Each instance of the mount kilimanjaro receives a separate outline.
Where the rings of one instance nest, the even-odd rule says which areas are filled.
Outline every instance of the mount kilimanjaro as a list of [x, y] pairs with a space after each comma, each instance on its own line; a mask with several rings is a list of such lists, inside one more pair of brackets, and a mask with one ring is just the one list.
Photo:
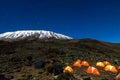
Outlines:
[[[97, 66], [95, 64], [100, 61], [109, 61], [111, 64], [116, 66], [116, 68], [120, 66], [120, 44], [114, 43], [105, 42], [91, 39], [88, 38], [84, 39], [73, 39], [70, 37], [60, 34], [49, 31], [39, 30], [26, 30], [22, 31], [8, 32], [1, 34], [0, 35], [0, 80], [49, 80], [115, 80], [114, 78], [119, 74], [117, 73], [106, 72], [104, 69]], [[81, 61], [85, 61], [84, 60], [89, 62], [90, 66], [93, 66], [99, 69], [101, 75], [97, 76], [86, 73], [86, 71], [87, 67], [82, 66], [79, 68], [74, 67], [73, 64], [77, 59], [80, 59]], [[71, 75], [65, 74], [62, 69], [64, 69], [67, 65], [71, 66], [75, 72]], [[58, 77], [55, 76], [57, 75]]]
[[72, 39], [72, 38], [62, 34], [56, 33], [51, 31], [39, 30], [22, 30], [24, 31], [20, 31], [8, 32], [0, 34], [0, 40], [16, 40], [29, 39], [27, 40], [36, 39], [47, 39], [51, 38], [58, 39]]

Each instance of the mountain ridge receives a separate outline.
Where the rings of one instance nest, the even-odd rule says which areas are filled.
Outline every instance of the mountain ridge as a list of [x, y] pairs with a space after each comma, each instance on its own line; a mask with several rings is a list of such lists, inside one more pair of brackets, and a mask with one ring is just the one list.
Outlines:
[[51, 32], [53, 31], [39, 30], [21, 30], [23, 31], [19, 31], [7, 32], [0, 34], [0, 40], [19, 40], [27, 38], [30, 39], [36, 39], [34, 38], [42, 39], [46, 39], [47, 37], [47, 39], [51, 38], [60, 39], [73, 39], [70, 37], [59, 33]]

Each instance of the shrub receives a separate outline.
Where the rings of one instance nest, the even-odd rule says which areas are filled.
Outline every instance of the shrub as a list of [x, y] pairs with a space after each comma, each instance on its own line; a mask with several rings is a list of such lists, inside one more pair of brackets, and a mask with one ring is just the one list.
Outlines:
[[114, 59], [114, 61], [113, 61], [115, 65], [118, 65], [119, 64], [119, 60], [118, 59]]
[[101, 78], [101, 80], [109, 80], [106, 78]]
[[47, 64], [45, 68], [46, 70], [47, 75], [48, 74], [52, 74], [54, 70], [54, 68], [53, 64], [48, 64], [48, 66]]

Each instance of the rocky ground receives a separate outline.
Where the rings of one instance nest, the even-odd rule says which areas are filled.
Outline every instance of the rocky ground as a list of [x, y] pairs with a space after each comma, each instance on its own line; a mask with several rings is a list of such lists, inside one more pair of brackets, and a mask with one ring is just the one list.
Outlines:
[[[75, 67], [72, 65], [75, 60], [79, 59], [88, 61], [91, 66], [95, 66], [96, 62], [98, 61], [102, 61], [106, 60], [110, 62], [112, 65], [116, 66], [116, 67], [120, 65], [120, 45], [118, 44], [109, 43], [95, 40], [88, 39], [74, 40], [54, 40], [50, 39], [52, 40], [24, 40], [12, 42], [0, 41], [0, 80], [8, 80], [13, 78], [13, 80], [114, 80], [115, 76], [120, 72], [116, 73], [113, 73], [104, 71], [103, 68], [99, 67], [97, 67], [100, 71], [100, 76], [96, 76], [92, 75], [89, 74], [85, 71], [87, 67], [81, 67], [79, 68]], [[63, 73], [62, 71], [67, 65], [71, 66], [73, 68], [74, 72], [73, 74]], [[58, 72], [55, 72], [56, 68], [59, 69]]]

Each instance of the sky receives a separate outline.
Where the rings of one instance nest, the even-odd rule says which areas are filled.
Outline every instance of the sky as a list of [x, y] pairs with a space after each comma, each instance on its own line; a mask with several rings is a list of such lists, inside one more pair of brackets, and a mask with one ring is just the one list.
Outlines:
[[110, 42], [120, 43], [120, 0], [0, 0], [0, 33], [9, 32], [9, 31], [28, 30], [46, 30], [55, 32], [63, 34], [71, 37], [75, 39], [88, 38], [96, 39], [98, 40]]

